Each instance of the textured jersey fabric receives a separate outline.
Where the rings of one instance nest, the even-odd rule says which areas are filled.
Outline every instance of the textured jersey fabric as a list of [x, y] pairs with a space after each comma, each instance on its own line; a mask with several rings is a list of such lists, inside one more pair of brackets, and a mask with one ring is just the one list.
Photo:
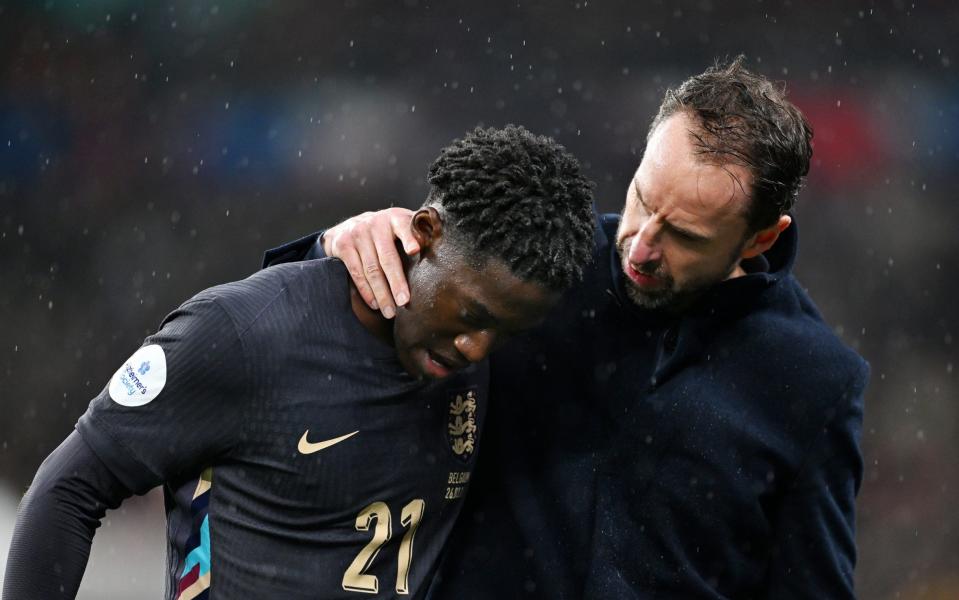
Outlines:
[[87, 562], [94, 534], [108, 508], [117, 508], [123, 500], [132, 494], [98, 458], [75, 430], [44, 461], [21, 502], [7, 560], [2, 593], [3, 600], [69, 599], [76, 596]]
[[359, 598], [376, 591], [378, 597], [420, 598], [438, 565], [442, 549], [460, 508], [475, 457], [487, 401], [487, 366], [483, 362], [442, 381], [425, 384], [404, 372], [392, 349], [364, 328], [352, 313], [346, 268], [339, 261], [328, 259], [274, 267], [241, 281], [207, 289], [174, 311], [119, 371], [77, 424], [82, 437], [125, 486], [138, 493], [162, 484], [166, 492], [170, 551], [167, 598]]
[[[867, 365], [835, 337], [791, 272], [798, 242], [794, 223], [765, 255], [744, 264], [748, 275], [720, 283], [680, 317], [638, 308], [625, 296], [625, 278], [614, 242], [618, 216], [606, 215], [596, 232], [593, 261], [582, 284], [572, 289], [542, 327], [515, 338], [492, 357], [491, 406], [484, 437], [484, 448], [463, 514], [450, 541], [448, 557], [429, 597], [441, 600], [518, 598], [569, 599], [812, 599], [853, 597], [854, 501], [863, 473], [859, 446]], [[314, 234], [268, 253], [267, 261], [293, 260], [320, 251]]]

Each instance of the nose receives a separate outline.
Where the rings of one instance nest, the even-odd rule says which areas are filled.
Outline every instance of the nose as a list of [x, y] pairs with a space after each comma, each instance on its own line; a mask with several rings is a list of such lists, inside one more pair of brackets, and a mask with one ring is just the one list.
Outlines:
[[473, 363], [479, 362], [486, 358], [492, 349], [495, 343], [495, 334], [488, 330], [480, 330], [458, 335], [454, 340], [454, 346], [467, 360]]
[[659, 260], [662, 254], [659, 242], [659, 233], [660, 229], [653, 218], [647, 220], [639, 231], [630, 241], [628, 253], [628, 259], [631, 264], [640, 265]]

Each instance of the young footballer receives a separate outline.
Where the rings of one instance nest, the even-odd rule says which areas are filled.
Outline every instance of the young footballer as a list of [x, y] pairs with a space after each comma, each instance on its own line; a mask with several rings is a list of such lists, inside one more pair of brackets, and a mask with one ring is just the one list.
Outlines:
[[423, 597], [434, 573], [469, 483], [487, 407], [487, 354], [506, 338], [541, 321], [563, 291], [579, 278], [591, 251], [594, 224], [590, 188], [575, 159], [551, 139], [512, 126], [473, 132], [444, 149], [429, 170], [431, 192], [407, 226], [422, 250], [403, 264], [412, 297], [391, 321], [365, 305], [340, 260], [326, 259], [276, 266], [245, 279], [203, 291], [171, 313], [120, 368], [80, 420], [76, 429], [44, 462], [21, 505], [6, 572], [3, 600], [73, 597], [80, 583], [93, 534], [106, 509], [159, 485], [164, 488], [168, 516], [169, 557], [166, 598], [304, 598]]

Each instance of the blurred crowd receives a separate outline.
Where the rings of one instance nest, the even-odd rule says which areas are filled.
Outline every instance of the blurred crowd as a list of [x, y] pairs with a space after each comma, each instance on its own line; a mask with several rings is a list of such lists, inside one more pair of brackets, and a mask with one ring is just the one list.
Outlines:
[[49, 2], [0, 2], [0, 486], [20, 495], [44, 456], [67, 434], [92, 397], [168, 311], [200, 289], [244, 276], [258, 267], [262, 250], [360, 211], [393, 204], [417, 207], [424, 197], [426, 168], [441, 147], [474, 126], [519, 123], [560, 140], [583, 162], [602, 211], [618, 211], [645, 142], [646, 130], [665, 89], [725, 56], [745, 53], [749, 66], [782, 83], [815, 127], [814, 166], [795, 213], [800, 235], [799, 275], [836, 331], [872, 363], [863, 438], [866, 468], [859, 504], [859, 589], [863, 598], [959, 598], [959, 521], [959, 418], [955, 342], [959, 205], [952, 196], [959, 179], [959, 9], [949, 3], [650, 2], [563, 1], [462, 3], [413, 0], [386, 2], [127, 1]]

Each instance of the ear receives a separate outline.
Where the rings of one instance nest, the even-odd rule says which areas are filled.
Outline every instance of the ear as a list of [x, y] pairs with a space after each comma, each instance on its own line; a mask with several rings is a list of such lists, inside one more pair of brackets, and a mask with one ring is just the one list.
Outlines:
[[442, 236], [443, 222], [437, 210], [431, 206], [420, 208], [413, 216], [410, 225], [412, 235], [420, 246], [422, 251], [428, 251], [435, 246]]
[[775, 224], [759, 231], [752, 235], [747, 242], [739, 258], [744, 259], [752, 258], [761, 254], [773, 246], [779, 236], [791, 223], [791, 217], [787, 215], [782, 215]]

